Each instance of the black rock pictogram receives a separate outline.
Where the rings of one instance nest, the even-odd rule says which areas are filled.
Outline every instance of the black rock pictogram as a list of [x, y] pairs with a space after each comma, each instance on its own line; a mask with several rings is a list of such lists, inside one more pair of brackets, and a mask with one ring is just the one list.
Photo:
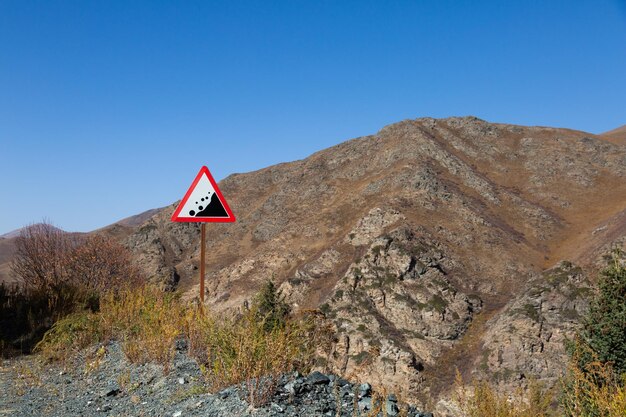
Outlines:
[[[188, 215], [195, 217], [228, 217], [227, 213], [219, 199], [216, 193], [210, 193], [205, 197], [201, 198], [199, 202], [197, 201], [194, 203], [198, 204], [197, 210], [190, 210]], [[204, 201], [210, 201], [205, 207], [206, 202]]]

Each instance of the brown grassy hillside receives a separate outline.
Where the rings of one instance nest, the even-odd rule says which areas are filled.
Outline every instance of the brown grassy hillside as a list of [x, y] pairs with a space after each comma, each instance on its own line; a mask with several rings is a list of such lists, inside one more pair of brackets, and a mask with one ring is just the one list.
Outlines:
[[626, 125], [601, 134], [600, 137], [613, 143], [620, 145], [626, 145]]

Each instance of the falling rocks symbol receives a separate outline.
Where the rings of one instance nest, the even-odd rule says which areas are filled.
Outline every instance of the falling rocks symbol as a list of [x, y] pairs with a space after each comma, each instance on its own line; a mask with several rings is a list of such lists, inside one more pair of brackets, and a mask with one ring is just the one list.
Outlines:
[[[193, 209], [188, 214], [195, 217], [229, 217], [226, 211], [222, 205], [216, 193], [213, 193], [210, 198], [210, 202], [205, 208], [201, 204], [198, 208], [199, 212], [196, 213]], [[209, 199], [208, 196], [204, 201]]]

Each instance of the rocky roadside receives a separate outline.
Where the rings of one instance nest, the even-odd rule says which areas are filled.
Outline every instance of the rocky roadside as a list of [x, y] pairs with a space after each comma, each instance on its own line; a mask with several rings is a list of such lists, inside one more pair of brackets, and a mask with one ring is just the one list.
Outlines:
[[[166, 372], [161, 366], [154, 364], [135, 365], [128, 362], [118, 343], [113, 342], [105, 346], [95, 347], [80, 353], [67, 363], [42, 366], [34, 356], [4, 361], [0, 366], [0, 416], [38, 417], [43, 416], [59, 417], [76, 416], [147, 416], [180, 417], [203, 416], [227, 417], [232, 416], [284, 417], [301, 416], [389, 416], [432, 417], [431, 413], [420, 412], [415, 407], [399, 403], [395, 395], [388, 395], [381, 404], [381, 397], [376, 395], [368, 383], [356, 384], [335, 376], [314, 372], [305, 377], [298, 374], [281, 376], [274, 393], [265, 405], [255, 408], [248, 404], [243, 386], [233, 386], [208, 395], [208, 387], [197, 362], [186, 354], [184, 344], [178, 348], [171, 368]], [[372, 411], [379, 406], [381, 411], [376, 414]]]

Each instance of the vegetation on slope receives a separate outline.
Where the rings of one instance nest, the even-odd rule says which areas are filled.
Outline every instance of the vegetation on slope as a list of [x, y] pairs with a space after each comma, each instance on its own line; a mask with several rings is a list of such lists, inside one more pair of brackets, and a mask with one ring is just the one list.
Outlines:
[[571, 358], [569, 366], [569, 374], [564, 383], [562, 403], [566, 416], [575, 416], [582, 415], [594, 417], [612, 416], [626, 416], [626, 267], [622, 263], [623, 253], [615, 249], [608, 261], [608, 266], [601, 272], [598, 286], [599, 292], [592, 302], [589, 313], [583, 322], [583, 329], [570, 346]]
[[[545, 391], [535, 383], [531, 383], [528, 392], [500, 393], [485, 381], [474, 381], [466, 387], [458, 376], [457, 381], [457, 404], [463, 417], [545, 417], [553, 415], [596, 417], [623, 417], [626, 413], [626, 349], [626, 267], [623, 263], [621, 251], [615, 250], [607, 267], [600, 273], [599, 292], [593, 301], [589, 313], [583, 322], [583, 328], [572, 343], [569, 349], [571, 355], [566, 375], [562, 380], [559, 392]], [[559, 397], [560, 407], [558, 411], [550, 405], [555, 396]]]
[[[210, 385], [214, 390], [244, 382], [252, 404], [261, 403], [273, 393], [274, 386], [280, 375], [295, 370], [307, 372], [313, 364], [314, 353], [322, 336], [315, 315], [285, 316], [280, 319], [275, 309], [261, 315], [260, 304], [256, 303], [239, 314], [228, 317], [217, 316], [198, 307], [183, 304], [175, 294], [166, 293], [149, 285], [104, 294], [100, 300], [100, 308], [98, 312], [83, 311], [72, 314], [58, 321], [36, 347], [49, 361], [62, 359], [94, 343], [104, 343], [111, 339], [119, 340], [125, 353], [132, 362], [158, 362], [167, 369], [174, 355], [176, 341], [188, 343], [189, 350], [202, 365]], [[265, 295], [273, 285], [267, 284], [264, 290]]]

